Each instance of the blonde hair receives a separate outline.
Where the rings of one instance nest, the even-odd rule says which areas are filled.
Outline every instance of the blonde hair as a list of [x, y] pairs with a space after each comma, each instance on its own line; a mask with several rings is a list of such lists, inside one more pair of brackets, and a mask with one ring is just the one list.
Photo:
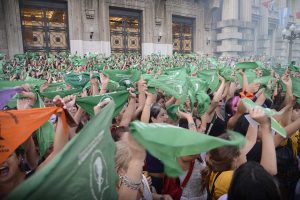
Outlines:
[[132, 153], [129, 147], [126, 143], [122, 141], [118, 141], [117, 143], [116, 141], [116, 146], [115, 163], [115, 167], [117, 172], [119, 172], [120, 169], [124, 169], [122, 170], [126, 171], [128, 170], [128, 164], [132, 158]]

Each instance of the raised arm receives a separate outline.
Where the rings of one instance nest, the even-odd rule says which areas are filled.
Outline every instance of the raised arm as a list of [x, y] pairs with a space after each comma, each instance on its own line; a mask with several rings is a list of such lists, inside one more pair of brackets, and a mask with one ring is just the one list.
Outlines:
[[242, 151], [240, 152], [245, 154], [243, 155], [247, 155], [251, 149], [252, 149], [255, 144], [257, 140], [257, 136], [258, 128], [256, 127], [252, 127], [254, 126], [249, 125], [245, 138], [246, 138], [246, 142], [244, 146], [240, 151]]
[[225, 79], [221, 76], [219, 76], [220, 81], [221, 79], [221, 84], [218, 89], [215, 93], [210, 105], [207, 111], [201, 117], [201, 123], [200, 130], [204, 132], [206, 129], [207, 123], [210, 123], [212, 116], [212, 115], [219, 104], [219, 103], [222, 99], [222, 95], [224, 91], [225, 87]]
[[136, 107], [136, 93], [135, 95], [134, 90], [135, 89], [131, 88], [130, 87], [129, 92], [130, 93], [128, 105], [122, 117], [122, 119], [120, 123], [120, 126], [128, 127], [130, 122], [131, 122], [133, 118], [135, 113], [134, 112], [134, 111]]
[[[50, 161], [62, 150], [65, 145], [69, 140], [69, 134], [65, 134], [65, 127], [63, 126], [62, 115], [61, 113], [57, 113], [57, 124], [55, 132], [54, 140], [53, 149], [52, 153], [47, 157], [45, 161], [40, 164], [37, 169], [38, 170], [40, 170], [42, 168]], [[67, 109], [71, 104], [76, 103], [75, 102], [74, 98], [69, 98], [70, 101], [68, 103], [66, 100], [66, 102], [58, 96], [56, 96], [53, 100], [53, 101], [57, 106], [66, 108]]]
[[92, 73], [91, 71], [90, 78], [91, 90], [91, 94], [92, 96], [99, 95], [99, 82], [97, 78], [92, 78]]
[[[293, 135], [295, 133], [300, 129], [300, 118], [298, 118], [298, 119], [285, 127], [284, 128], [287, 133], [287, 137], [289, 137]], [[279, 146], [280, 143], [286, 139], [281, 136], [282, 135], [276, 134], [274, 137], [275, 145], [276, 147]]]
[[[38, 164], [39, 156], [36, 150], [36, 147], [32, 137], [31, 135], [24, 143], [25, 155], [26, 159], [28, 164], [31, 169], [35, 169], [36, 168]], [[31, 105], [32, 101], [29, 99], [18, 99], [17, 102], [17, 108], [18, 110], [22, 110], [29, 109]]]
[[57, 114], [58, 120], [57, 119], [57, 124], [55, 134], [53, 148], [53, 152], [47, 157], [45, 161], [40, 164], [37, 169], [38, 170], [40, 170], [42, 168], [56, 156], [63, 148], [68, 141], [69, 137], [67, 133], [66, 135], [64, 132], [63, 122], [62, 121], [61, 114]]
[[261, 108], [255, 108], [250, 111], [250, 114], [251, 118], [258, 122], [260, 124], [259, 129], [260, 132], [262, 136], [262, 152], [260, 164], [264, 167], [266, 171], [270, 173], [272, 175], [276, 175], [277, 173], [277, 165], [275, 148], [274, 141], [273, 137], [271, 133], [271, 122], [270, 117], [269, 119]]
[[243, 86], [242, 87], [243, 91], [248, 91], [249, 90], [247, 77], [245, 73], [245, 71], [244, 73], [241, 69], [239, 72], [242, 77]]
[[265, 89], [260, 89], [262, 90], [258, 91], [256, 95], [255, 95], [257, 98], [255, 102], [257, 105], [263, 105], [266, 99], [264, 92]]
[[176, 99], [173, 95], [165, 104], [166, 107], [171, 106], [169, 105], [175, 104], [176, 100]]
[[181, 118], [186, 119], [188, 123], [189, 130], [197, 132], [196, 124], [195, 123], [191, 114], [190, 113], [186, 113], [179, 110], [178, 109], [177, 115]]
[[146, 88], [146, 80], [145, 82], [142, 76], [141, 77], [137, 84], [138, 92], [138, 106], [135, 112], [134, 119], [138, 117], [136, 116], [139, 116], [141, 112], [142, 112], [145, 105], [146, 99], [146, 92], [145, 94]]
[[[142, 172], [144, 164], [144, 161], [146, 157], [146, 153], [143, 147], [135, 141], [133, 137], [131, 136], [129, 132], [125, 132], [122, 138], [122, 141], [126, 142], [130, 148], [132, 154], [132, 158], [129, 162], [128, 165], [128, 169], [125, 175], [131, 184], [136, 185], [137, 185], [141, 184], [142, 176]], [[129, 184], [124, 184], [122, 179], [120, 187], [118, 191], [119, 200], [135, 200], [137, 197], [138, 191], [138, 187], [136, 188], [131, 187], [127, 186]]]
[[145, 123], [149, 123], [150, 119], [150, 115], [151, 107], [154, 102], [156, 102], [156, 95], [149, 92], [146, 92], [147, 96], [144, 108], [143, 109], [142, 115], [141, 117], [141, 121]]
[[286, 88], [286, 92], [284, 101], [284, 105], [287, 105], [291, 103], [293, 99], [292, 88], [292, 81], [289, 75], [287, 74], [286, 74], [281, 78], [283, 79], [281, 79], [284, 84], [285, 84]]
[[100, 72], [101, 86], [100, 95], [105, 94], [107, 92], [107, 88], [109, 81], [109, 77], [107, 77], [101, 73]]
[[227, 129], [232, 130], [233, 130], [238, 120], [247, 110], [247, 109], [241, 101], [240, 101], [237, 108], [237, 112], [228, 120], [227, 125]]

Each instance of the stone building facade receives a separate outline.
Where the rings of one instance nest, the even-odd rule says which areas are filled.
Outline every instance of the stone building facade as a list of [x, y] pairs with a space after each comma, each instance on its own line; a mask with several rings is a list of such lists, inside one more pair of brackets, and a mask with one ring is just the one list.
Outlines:
[[[108, 56], [112, 53], [133, 52], [138, 52], [145, 56], [152, 53], [171, 54], [175, 52], [183, 53], [196, 52], [218, 56], [237, 56], [268, 55], [278, 58], [286, 59], [288, 52], [288, 43], [282, 39], [282, 29], [290, 23], [295, 22], [300, 25], [300, 20], [295, 18], [297, 12], [300, 12], [300, 1], [296, 0], [165, 0], [58, 0], [52, 1], [48, 0], [0, 0], [0, 51], [12, 55], [26, 51], [45, 51], [56, 52], [69, 50], [73, 53], [84, 54], [88, 52], [98, 52]], [[293, 60], [300, 60], [300, 39], [293, 44]]]

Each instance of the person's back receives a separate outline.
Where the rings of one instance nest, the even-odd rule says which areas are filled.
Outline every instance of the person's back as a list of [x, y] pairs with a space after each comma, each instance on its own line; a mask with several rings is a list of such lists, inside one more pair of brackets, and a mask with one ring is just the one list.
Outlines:
[[[207, 198], [206, 190], [202, 192], [200, 187], [199, 187], [201, 179], [201, 170], [204, 169], [205, 165], [197, 159], [195, 161], [195, 164], [193, 168], [193, 171], [189, 180], [186, 186], [183, 190], [181, 198], [181, 200], [189, 199], [194, 200], [206, 200]], [[187, 172], [185, 174], [180, 177], [179, 176], [181, 185], [183, 181], [186, 176]]]
[[234, 173], [233, 177], [228, 193], [227, 200], [241, 200], [239, 199], [248, 200], [270, 200], [268, 199], [277, 200], [281, 200], [281, 195], [277, 184], [274, 179], [259, 163], [255, 162], [247, 162], [239, 167]]

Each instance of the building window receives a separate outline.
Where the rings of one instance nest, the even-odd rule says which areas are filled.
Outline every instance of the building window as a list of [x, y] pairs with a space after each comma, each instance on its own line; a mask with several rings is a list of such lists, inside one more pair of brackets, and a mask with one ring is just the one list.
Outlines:
[[110, 16], [109, 20], [110, 24], [110, 29], [111, 49], [112, 53], [141, 53], [141, 12], [134, 10], [126, 10], [114, 8], [110, 8]]
[[24, 52], [31, 51], [57, 52], [68, 51], [69, 49], [69, 44], [67, 16], [67, 3], [62, 1], [63, 2], [58, 2], [44, 1], [42, 2], [37, 0], [33, 1], [21, 0], [20, 3], [21, 22]]
[[172, 21], [173, 44], [173, 52], [184, 53], [191, 53], [193, 50], [193, 21], [195, 21], [191, 18], [181, 17], [177, 16], [173, 16]]

